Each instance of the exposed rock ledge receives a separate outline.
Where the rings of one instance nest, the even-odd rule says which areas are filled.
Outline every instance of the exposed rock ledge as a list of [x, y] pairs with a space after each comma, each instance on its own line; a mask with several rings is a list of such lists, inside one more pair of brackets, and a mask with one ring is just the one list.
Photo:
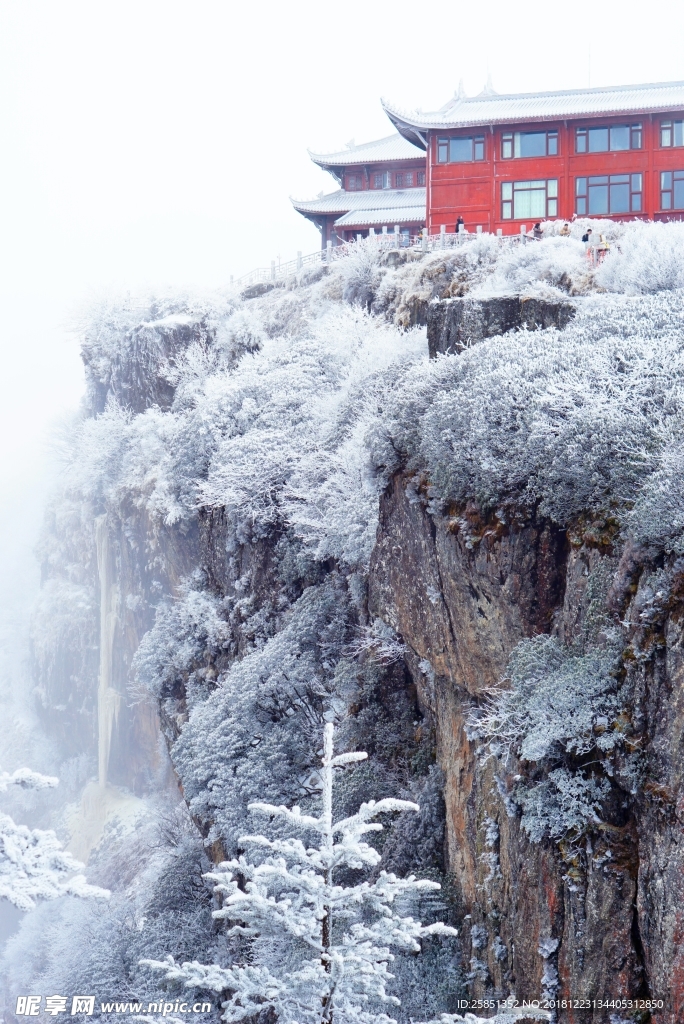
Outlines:
[[487, 338], [525, 327], [529, 330], [551, 327], [563, 329], [575, 314], [575, 305], [569, 301], [553, 301], [515, 296], [505, 296], [486, 299], [458, 298], [432, 300], [428, 307], [427, 318], [427, 332], [430, 357], [434, 358], [441, 353], [456, 353]]
[[[676, 1024], [684, 1002], [684, 842], [682, 835], [684, 714], [681, 604], [669, 608], [650, 656], [631, 660], [638, 696], [632, 715], [636, 742], [643, 745], [650, 780], [639, 794], [625, 794], [622, 804], [582, 845], [530, 842], [509, 799], [522, 766], [485, 759], [466, 734], [465, 719], [471, 705], [501, 680], [511, 650], [522, 638], [545, 631], [570, 644], [581, 635], [591, 614], [590, 577], [605, 571], [613, 582], [605, 602], [606, 610], [633, 624], [631, 644], [638, 648], [638, 610], [649, 569], [642, 553], [598, 543], [590, 530], [570, 535], [542, 521], [509, 525], [483, 520], [473, 505], [454, 517], [432, 517], [412, 481], [397, 475], [382, 499], [380, 525], [369, 578], [369, 610], [389, 623], [408, 644], [407, 661], [426, 711], [436, 725], [438, 759], [446, 776], [447, 859], [465, 915], [464, 950], [474, 997], [514, 990], [519, 998], [537, 998], [545, 990], [559, 998], [663, 998], [667, 1008], [653, 1016], [634, 1014], [629, 1019]], [[610, 1010], [561, 1010], [556, 1019], [563, 1024], [608, 1024]]]

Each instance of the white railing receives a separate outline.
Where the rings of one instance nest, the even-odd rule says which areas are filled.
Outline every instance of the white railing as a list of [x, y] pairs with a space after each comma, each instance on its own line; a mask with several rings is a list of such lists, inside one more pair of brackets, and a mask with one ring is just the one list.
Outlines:
[[[375, 233], [364, 239], [359, 234], [356, 240], [334, 246], [329, 241], [326, 247], [304, 256], [298, 252], [296, 259], [283, 263], [272, 261], [270, 267], [258, 268], [234, 280], [231, 277], [231, 284], [241, 290], [257, 284], [283, 281], [294, 276], [305, 268], [320, 265], [329, 265], [353, 252], [358, 242], [371, 243], [382, 249], [411, 249], [426, 252], [456, 247], [473, 241], [483, 234], [479, 227], [475, 233], [463, 230], [456, 233], [447, 233], [446, 231], [430, 234], [424, 229], [421, 234], [410, 236], [399, 231]], [[517, 244], [532, 240], [532, 236], [527, 233], [526, 225], [521, 225], [520, 234], [502, 236], [498, 231], [497, 236], [501, 244]]]

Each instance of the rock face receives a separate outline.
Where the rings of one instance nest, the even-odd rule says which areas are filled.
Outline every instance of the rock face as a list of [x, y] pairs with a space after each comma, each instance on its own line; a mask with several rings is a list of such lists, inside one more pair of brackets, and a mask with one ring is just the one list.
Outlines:
[[551, 327], [563, 329], [575, 314], [575, 306], [570, 302], [556, 302], [517, 296], [506, 296], [487, 299], [458, 298], [433, 300], [428, 306], [427, 321], [427, 332], [430, 357], [435, 358], [437, 354], [457, 353], [487, 338], [525, 327], [529, 330]]
[[[648, 561], [643, 551], [613, 550], [608, 537], [598, 538], [590, 529], [565, 534], [541, 521], [509, 526], [482, 520], [473, 506], [449, 518], [431, 517], [413, 483], [397, 475], [383, 498], [378, 539], [371, 565], [369, 607], [400, 633], [410, 650], [407, 659], [423, 705], [436, 724], [439, 761], [446, 777], [447, 857], [465, 914], [465, 960], [470, 959], [472, 995], [478, 997], [514, 990], [519, 998], [538, 998], [544, 993], [557, 999], [664, 998], [667, 1007], [652, 1018], [670, 1024], [681, 1020], [684, 955], [684, 858], [683, 815], [684, 672], [681, 595], [651, 614]], [[509, 653], [521, 638], [548, 631], [568, 643], [580, 636], [592, 611], [587, 581], [599, 568], [613, 579], [607, 604], [612, 613], [630, 624], [625, 663], [636, 679], [631, 742], [645, 751], [647, 781], [638, 796], [625, 793], [621, 806], [580, 845], [529, 841], [510, 798], [518, 766], [485, 759], [466, 733], [465, 719], [472, 704], [500, 681]], [[609, 1009], [562, 1009], [557, 1016], [563, 1022], [611, 1020]]]

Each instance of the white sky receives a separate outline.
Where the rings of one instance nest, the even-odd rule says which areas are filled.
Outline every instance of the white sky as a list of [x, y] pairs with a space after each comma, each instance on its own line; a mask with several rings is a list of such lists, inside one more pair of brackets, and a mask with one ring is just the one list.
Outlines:
[[62, 409], [75, 406], [83, 386], [76, 346], [64, 330], [71, 312], [91, 293], [153, 286], [215, 286], [270, 260], [317, 249], [318, 232], [291, 209], [287, 196], [310, 197], [335, 187], [331, 178], [309, 162], [306, 149], [325, 151], [388, 134], [392, 130], [379, 105], [380, 95], [423, 110], [443, 105], [463, 77], [468, 93], [480, 91], [489, 73], [500, 92], [576, 87], [588, 84], [591, 45], [591, 85], [683, 79], [684, 5], [658, 0], [637, 6], [611, 0], [466, 4], [457, 0], [376, 0], [248, 2], [217, 0], [0, 0], [0, 346], [0, 482], [21, 513], [45, 467], [40, 452], [47, 425]]

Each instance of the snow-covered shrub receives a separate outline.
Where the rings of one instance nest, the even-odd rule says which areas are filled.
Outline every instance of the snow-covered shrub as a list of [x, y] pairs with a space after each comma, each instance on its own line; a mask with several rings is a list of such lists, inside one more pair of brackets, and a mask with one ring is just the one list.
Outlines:
[[556, 840], [564, 839], [569, 833], [582, 834], [591, 824], [600, 825], [602, 820], [599, 814], [603, 803], [610, 791], [609, 780], [577, 771], [571, 772], [564, 767], [550, 771], [547, 777], [535, 785], [520, 788], [518, 797], [522, 810], [521, 825], [533, 842], [538, 842], [547, 837]]
[[[609, 647], [580, 653], [564, 647], [555, 637], [542, 635], [520, 642], [512, 652], [506, 675], [507, 687], [492, 695], [470, 718], [472, 733], [486, 741], [491, 752], [505, 761], [513, 754], [520, 762], [547, 770], [542, 778], [535, 781], [523, 780], [516, 791], [516, 799], [523, 810], [522, 825], [535, 843], [547, 836], [558, 840], [571, 832], [582, 832], [589, 823], [599, 823], [598, 809], [610, 790], [610, 782], [601, 773], [601, 758], [622, 745], [625, 725], [624, 711], [631, 695], [618, 679], [616, 650]], [[570, 767], [549, 768], [563, 759], [568, 760]], [[589, 767], [581, 766], [591, 751], [595, 754]]]
[[[395, 390], [391, 406], [372, 437], [377, 463], [400, 465], [426, 475], [437, 508], [474, 499], [486, 508], [499, 509], [512, 500], [517, 508], [534, 508], [561, 525], [585, 511], [604, 510], [632, 501], [653, 469], [666, 441], [682, 435], [682, 386], [684, 382], [684, 355], [677, 332], [682, 314], [665, 306], [660, 312], [669, 318], [670, 331], [660, 322], [649, 338], [648, 321], [634, 324], [638, 333], [630, 334], [631, 300], [621, 300], [611, 313], [610, 334], [602, 333], [600, 304], [588, 304], [565, 331], [523, 332], [489, 340], [454, 357], [411, 368]], [[626, 337], [616, 336], [614, 319], [621, 302], [625, 309]]]
[[577, 294], [587, 290], [591, 279], [589, 274], [585, 245], [580, 241], [558, 237], [551, 237], [532, 244], [518, 245], [502, 248], [493, 271], [472, 293], [476, 297], [507, 294], [539, 295], [564, 293]]
[[623, 738], [616, 720], [628, 696], [621, 691], [616, 674], [616, 651], [596, 649], [582, 654], [566, 649], [554, 636], [540, 635], [520, 642], [511, 654], [506, 673], [509, 688], [501, 690], [488, 700], [483, 711], [473, 722], [475, 729], [486, 738], [496, 751], [505, 756], [511, 752], [524, 762], [541, 762], [563, 752], [581, 755], [596, 747], [603, 751], [613, 750]]
[[684, 224], [676, 223], [669, 224], [637, 222], [626, 226], [622, 235], [596, 273], [597, 284], [608, 291], [637, 295], [684, 288]]

